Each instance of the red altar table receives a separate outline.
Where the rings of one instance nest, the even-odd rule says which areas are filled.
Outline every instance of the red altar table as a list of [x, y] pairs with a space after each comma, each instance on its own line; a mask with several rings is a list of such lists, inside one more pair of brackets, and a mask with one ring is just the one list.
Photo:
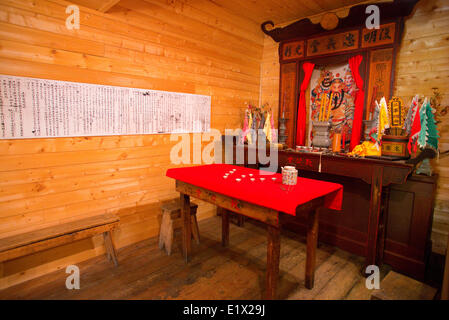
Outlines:
[[[267, 267], [266, 282], [266, 299], [272, 299], [276, 297], [276, 286], [279, 270], [280, 242], [280, 229], [279, 214], [286, 214], [295, 216], [299, 213], [308, 212], [306, 274], [305, 281], [307, 289], [313, 288], [315, 265], [315, 255], [318, 233], [318, 208], [325, 207], [329, 209], [340, 210], [342, 203], [343, 188], [340, 184], [298, 177], [297, 186], [283, 186], [281, 174], [224, 164], [209, 165], [171, 169], [167, 170], [167, 176], [176, 180], [176, 190], [180, 192], [183, 227], [183, 252], [184, 258], [188, 263], [191, 246], [190, 202], [190, 196], [212, 203], [222, 209], [222, 245], [227, 246], [229, 242], [229, 217], [228, 210], [257, 220], [267, 225], [268, 233]], [[227, 178], [223, 177], [228, 174]]]

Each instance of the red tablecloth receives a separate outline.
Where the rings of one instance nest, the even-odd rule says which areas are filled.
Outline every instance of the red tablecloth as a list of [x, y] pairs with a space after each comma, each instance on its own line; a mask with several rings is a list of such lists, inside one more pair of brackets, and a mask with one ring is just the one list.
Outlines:
[[[234, 198], [293, 215], [296, 215], [296, 207], [321, 196], [325, 196], [325, 207], [330, 209], [341, 210], [343, 190], [342, 185], [323, 181], [309, 179], [298, 177], [297, 185], [293, 186], [286, 186], [282, 184], [282, 174], [275, 174], [265, 171], [224, 164], [212, 164], [199, 166], [168, 169], [166, 175], [169, 177], [200, 187]], [[226, 180], [222, 177], [233, 169], [237, 169], [234, 173], [229, 175]], [[253, 174], [255, 181], [251, 181], [249, 174]], [[236, 178], [241, 178], [240, 182], [236, 182]], [[260, 178], [266, 178], [262, 182]], [[247, 175], [243, 179], [242, 175]], [[275, 182], [271, 179], [276, 178]]]

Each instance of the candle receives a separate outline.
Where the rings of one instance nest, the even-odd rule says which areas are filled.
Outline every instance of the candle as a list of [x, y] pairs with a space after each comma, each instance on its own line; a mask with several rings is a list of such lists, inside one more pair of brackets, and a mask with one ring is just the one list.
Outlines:
[[325, 119], [325, 115], [326, 99], [326, 94], [323, 92], [321, 96], [321, 103], [320, 116], [319, 121], [324, 121]]
[[327, 92], [325, 96], [324, 107], [324, 112], [323, 121], [327, 121], [328, 117], [327, 112], [326, 114], [328, 107], [329, 95]]
[[341, 150], [341, 133], [334, 133], [332, 144], [332, 151], [335, 152], [340, 152]]
[[328, 121], [330, 117], [331, 105], [332, 105], [333, 93], [331, 93], [331, 94], [328, 106], [328, 111], [326, 121]]
[[321, 106], [320, 104], [319, 119], [317, 120], [321, 121], [322, 117], [323, 109], [323, 94], [320, 99]]

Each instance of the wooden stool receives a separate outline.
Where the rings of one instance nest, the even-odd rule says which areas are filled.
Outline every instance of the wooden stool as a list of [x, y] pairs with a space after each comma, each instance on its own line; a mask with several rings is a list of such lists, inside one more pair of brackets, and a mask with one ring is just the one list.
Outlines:
[[374, 290], [371, 296], [371, 300], [433, 300], [438, 290], [418, 281], [408, 277], [392, 271], [390, 271], [380, 284], [380, 289]]
[[[159, 248], [162, 249], [164, 248], [169, 256], [171, 254], [174, 232], [177, 229], [182, 228], [183, 222], [181, 218], [181, 209], [179, 199], [177, 199], [161, 204], [162, 218], [160, 230], [159, 243]], [[190, 210], [192, 222], [191, 221], [192, 229], [192, 236], [198, 245], [200, 240], [198, 225], [196, 216], [198, 205], [193, 202], [190, 202]]]

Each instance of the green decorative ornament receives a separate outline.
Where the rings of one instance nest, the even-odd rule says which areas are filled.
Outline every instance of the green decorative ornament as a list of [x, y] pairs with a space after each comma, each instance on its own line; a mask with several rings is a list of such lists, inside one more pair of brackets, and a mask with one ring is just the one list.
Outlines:
[[421, 130], [418, 136], [418, 144], [421, 149], [427, 148], [431, 148], [438, 151], [438, 140], [439, 136], [431, 106], [430, 107], [430, 102], [426, 99], [423, 104], [420, 110]]

